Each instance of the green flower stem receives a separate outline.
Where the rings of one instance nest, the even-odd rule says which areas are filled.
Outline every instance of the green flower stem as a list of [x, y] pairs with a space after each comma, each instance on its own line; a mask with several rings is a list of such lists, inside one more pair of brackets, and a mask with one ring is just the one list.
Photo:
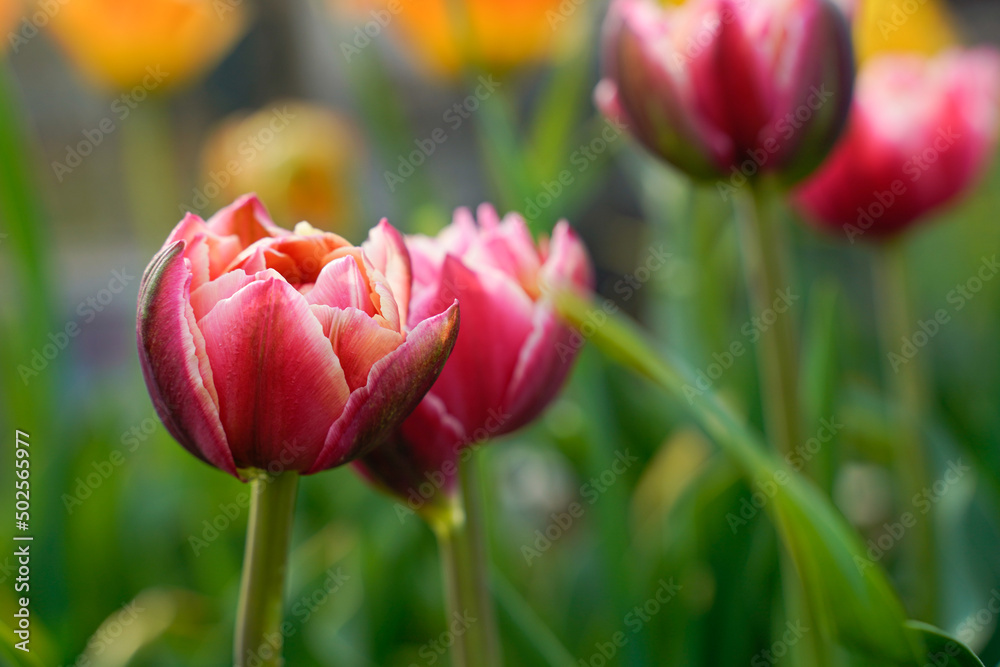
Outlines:
[[274, 476], [258, 471], [251, 481], [251, 504], [234, 644], [234, 666], [277, 667], [283, 664], [281, 653], [283, 636], [280, 629], [282, 624], [287, 561], [299, 474], [293, 471], [280, 473]]
[[[765, 431], [773, 447], [782, 454], [790, 453], [801, 442], [800, 429], [800, 410], [798, 392], [798, 337], [793, 314], [778, 312], [774, 322], [760, 337], [755, 347], [760, 371], [760, 389], [765, 422]], [[781, 293], [791, 288], [786, 240], [771, 209], [773, 200], [767, 183], [760, 183], [752, 189], [750, 196], [743, 196], [737, 207], [743, 248], [744, 261], [752, 313], [756, 318], [773, 308]]]
[[[925, 413], [924, 378], [918, 357], [893, 364], [889, 355], [898, 355], [902, 340], [912, 336], [913, 319], [909, 302], [905, 253], [901, 242], [892, 242], [878, 249], [875, 266], [878, 326], [885, 359], [886, 389], [892, 409], [891, 422], [894, 426], [895, 459], [899, 478], [903, 509], [911, 509], [912, 498], [930, 485], [927, 458], [920, 435], [920, 416]], [[911, 613], [919, 620], [934, 623], [937, 606], [937, 558], [932, 516], [921, 517], [909, 531], [909, 547], [905, 557], [908, 561], [910, 580], [919, 583], [913, 590]]]
[[459, 465], [459, 484], [449, 511], [425, 515], [437, 536], [440, 548], [448, 606], [448, 627], [456, 634], [452, 657], [453, 667], [501, 667], [502, 663], [494, 610], [490, 594], [486, 551], [484, 541], [481, 499], [475, 456], [469, 456]]
[[[765, 431], [772, 446], [784, 456], [801, 444], [801, 409], [798, 392], [799, 362], [798, 352], [799, 338], [793, 313], [777, 312], [773, 324], [761, 334], [755, 346], [759, 368], [761, 401], [765, 419]], [[779, 294], [791, 289], [788, 250], [786, 240], [772, 209], [775, 199], [767, 182], [760, 182], [737, 205], [750, 307], [756, 318], [768, 311], [775, 312], [775, 305], [780, 299]], [[811, 611], [804, 601], [804, 592], [791, 558], [782, 557], [781, 564], [785, 612], [788, 617], [814, 625]], [[827, 648], [819, 644], [819, 638], [814, 635], [793, 647], [793, 664], [810, 664], [819, 667], [830, 664]]]

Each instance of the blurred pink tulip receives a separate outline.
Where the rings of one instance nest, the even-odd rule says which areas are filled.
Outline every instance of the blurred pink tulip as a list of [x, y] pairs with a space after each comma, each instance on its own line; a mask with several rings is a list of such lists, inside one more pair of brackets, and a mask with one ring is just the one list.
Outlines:
[[696, 178], [709, 179], [739, 174], [748, 177], [765, 172], [779, 173], [789, 182], [806, 176], [823, 160], [843, 128], [851, 98], [854, 70], [849, 27], [840, 9], [828, 0], [692, 0], [667, 7], [650, 0], [614, 0], [605, 25], [604, 77], [594, 94], [598, 105], [607, 116], [628, 127], [632, 134], [655, 154]]
[[918, 220], [968, 191], [987, 166], [996, 146], [1000, 102], [1000, 54], [991, 48], [968, 51], [949, 51], [930, 59], [916, 54], [880, 56], [865, 65], [859, 77], [857, 93], [848, 130], [828, 161], [797, 191], [796, 200], [803, 212], [818, 225], [844, 231], [852, 244], [857, 237], [883, 238], [901, 232]]
[[432, 317], [457, 298], [462, 310], [462, 327], [452, 354], [436, 384], [394, 437], [357, 463], [370, 479], [404, 497], [416, 492], [423, 494], [421, 505], [431, 495], [415, 489], [428, 482], [447, 493], [452, 488], [458, 456], [464, 448], [519, 429], [539, 415], [561, 388], [582, 341], [558, 319], [551, 299], [543, 293], [543, 286], [591, 288], [594, 274], [584, 246], [565, 221], [558, 223], [550, 240], [543, 240], [538, 248], [520, 215], [510, 214], [502, 222], [493, 208], [484, 204], [478, 211], [478, 225], [468, 209], [457, 210], [453, 223], [435, 238], [420, 236], [406, 237], [413, 261], [414, 279], [411, 322]]
[[334, 234], [322, 233], [301, 222], [293, 233], [275, 226], [257, 198], [248, 195], [222, 210], [207, 222], [191, 213], [176, 227], [147, 269], [140, 288], [137, 335], [143, 372], [157, 411], [170, 433], [195, 456], [237, 477], [245, 468], [311, 473], [340, 465], [366, 452], [408, 415], [437, 377], [457, 336], [458, 306], [452, 302], [425, 317], [410, 313], [411, 261], [401, 235], [383, 220], [359, 248]]

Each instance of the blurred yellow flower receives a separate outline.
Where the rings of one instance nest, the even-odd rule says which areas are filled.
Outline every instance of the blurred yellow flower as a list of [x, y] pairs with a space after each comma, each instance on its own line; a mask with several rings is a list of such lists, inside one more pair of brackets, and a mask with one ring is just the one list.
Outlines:
[[856, 3], [854, 25], [855, 50], [860, 64], [881, 53], [898, 52], [911, 52], [931, 55], [955, 44], [957, 40], [951, 19], [946, 8], [946, 4], [940, 0], [858, 0]]
[[361, 133], [353, 124], [328, 109], [299, 102], [281, 102], [251, 114], [234, 114], [220, 123], [207, 140], [202, 153], [202, 186], [193, 193], [194, 199], [189, 209], [214, 210], [213, 204], [232, 200], [245, 193], [254, 192], [267, 204], [275, 222], [288, 227], [305, 220], [321, 229], [348, 235], [359, 215], [359, 200], [355, 176], [363, 169]]
[[391, 28], [397, 29], [428, 65], [437, 72], [449, 75], [459, 74], [464, 66], [471, 65], [499, 73], [518, 66], [546, 61], [580, 37], [581, 17], [587, 10], [585, 0], [390, 0], [388, 4], [383, 0], [369, 0], [368, 5], [372, 12], [387, 11], [390, 16]]
[[198, 76], [224, 56], [243, 33], [247, 21], [242, 0], [73, 0], [61, 4], [52, 15], [50, 24], [53, 34], [87, 77], [103, 86], [125, 89], [142, 84], [151, 71], [159, 72], [164, 86], [175, 86]]

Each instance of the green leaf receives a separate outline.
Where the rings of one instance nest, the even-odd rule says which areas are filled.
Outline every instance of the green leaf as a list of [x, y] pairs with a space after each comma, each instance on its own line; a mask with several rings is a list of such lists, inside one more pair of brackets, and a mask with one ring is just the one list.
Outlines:
[[867, 560], [857, 537], [829, 501], [806, 479], [767, 452], [760, 438], [736, 418], [710, 391], [698, 391], [694, 373], [679, 361], [655, 352], [636, 328], [615, 315], [616, 309], [610, 301], [599, 308], [575, 294], [561, 292], [555, 296], [560, 312], [602, 350], [688, 404], [695, 419], [740, 468], [752, 488], [767, 498], [764, 507], [774, 522], [801, 579], [813, 617], [825, 637], [884, 660], [899, 664], [912, 664], [913, 658], [923, 655], [921, 636], [908, 631], [904, 611], [880, 566]]
[[906, 627], [914, 634], [920, 637], [926, 648], [926, 654], [922, 663], [939, 667], [985, 667], [980, 659], [966, 646], [933, 626], [916, 621], [908, 621]]

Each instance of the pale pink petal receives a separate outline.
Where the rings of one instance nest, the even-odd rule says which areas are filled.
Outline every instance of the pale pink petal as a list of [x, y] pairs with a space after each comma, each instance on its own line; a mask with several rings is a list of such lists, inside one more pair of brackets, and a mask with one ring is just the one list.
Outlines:
[[376, 312], [369, 292], [367, 283], [354, 257], [349, 255], [328, 263], [321, 272], [314, 287], [306, 297], [309, 304], [316, 304], [345, 309], [354, 308], [362, 311], [371, 316]]
[[406, 338], [403, 334], [380, 326], [372, 317], [362, 311], [352, 308], [343, 309], [320, 305], [312, 305], [311, 310], [320, 322], [324, 333], [330, 340], [335, 354], [338, 358], [345, 373], [346, 379], [351, 391], [363, 386], [367, 383], [369, 373], [373, 365], [401, 345]]
[[397, 321], [407, 322], [411, 290], [413, 279], [410, 255], [402, 235], [384, 219], [369, 232], [368, 238], [362, 245], [365, 258], [370, 261], [375, 270], [383, 276], [392, 292], [392, 296], [398, 311]]

